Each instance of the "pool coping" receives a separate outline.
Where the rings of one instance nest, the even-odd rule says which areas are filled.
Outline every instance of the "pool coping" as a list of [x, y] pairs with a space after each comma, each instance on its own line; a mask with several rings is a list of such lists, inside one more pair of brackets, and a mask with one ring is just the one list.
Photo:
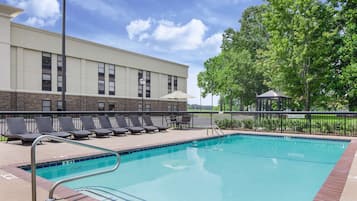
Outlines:
[[[190, 139], [179, 140], [174, 142], [162, 143], [156, 143], [144, 145], [132, 148], [120, 149], [113, 149], [121, 154], [125, 153], [129, 153], [151, 149], [189, 143], [195, 141], [200, 141], [218, 138], [220, 137], [232, 135], [246, 135], [265, 136], [284, 137], [284, 136], [303, 139], [332, 140], [335, 141], [348, 141], [350, 142], [347, 148], [326, 179], [323, 185], [315, 196], [314, 201], [333, 201], [340, 200], [354, 157], [355, 153], [357, 150], [357, 140], [351, 137], [339, 136], [301, 135], [303, 134], [277, 133], [272, 133], [264, 132], [266, 133], [254, 132], [238, 131], [235, 133], [201, 137]], [[60, 197], [66, 200], [73, 200], [94, 201], [98, 200], [64, 186], [60, 186], [56, 189], [55, 196]], [[18, 163], [0, 167], [2, 169], [30, 183], [31, 183], [31, 174], [20, 167], [28, 166], [28, 163]], [[99, 155], [108, 155], [101, 153], [90, 153], [86, 154], [79, 154], [65, 157], [60, 160], [46, 159], [37, 161], [37, 163], [47, 163], [55, 161], [61, 161], [77, 159], [78, 158], [95, 157]], [[48, 191], [54, 182], [45, 179], [37, 176], [37, 186]]]

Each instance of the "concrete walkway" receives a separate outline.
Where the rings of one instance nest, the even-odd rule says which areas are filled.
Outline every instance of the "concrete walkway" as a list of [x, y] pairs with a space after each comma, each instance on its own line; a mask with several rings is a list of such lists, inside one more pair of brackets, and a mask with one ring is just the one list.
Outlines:
[[[31, 192], [30, 175], [14, 167], [21, 165], [30, 164], [30, 146], [24, 146], [17, 142], [0, 142], [0, 200], [13, 201], [26, 201], [31, 200]], [[158, 145], [161, 144], [167, 144], [198, 139], [207, 138], [206, 130], [201, 129], [199, 130], [169, 130], [168, 132], [151, 134], [133, 135], [129, 135], [124, 137], [92, 138], [89, 140], [82, 140], [81, 142], [93, 145], [107, 148], [119, 151]], [[44, 144], [37, 147], [37, 161], [49, 161], [95, 154], [100, 152], [86, 148], [64, 143], [45, 142]], [[357, 200], [357, 192], [353, 189], [357, 189], [357, 162], [354, 158], [352, 168], [342, 195], [343, 201], [353, 201]], [[38, 185], [37, 192], [37, 200], [42, 201], [46, 199], [48, 195], [48, 185]], [[224, 130], [225, 134], [237, 133], [239, 131], [230, 131]], [[296, 136], [315, 137], [324, 137], [322, 136], [300, 135]], [[349, 139], [351, 138], [331, 137], [335, 139]], [[252, 132], [244, 132], [247, 133], [254, 133]]]

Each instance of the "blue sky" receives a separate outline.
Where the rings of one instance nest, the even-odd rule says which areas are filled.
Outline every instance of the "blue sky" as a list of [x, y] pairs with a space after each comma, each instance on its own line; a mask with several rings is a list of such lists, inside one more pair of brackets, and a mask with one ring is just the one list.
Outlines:
[[[219, 54], [222, 37], [222, 33], [229, 27], [239, 29], [238, 21], [246, 7], [262, 4], [264, 0], [138, 0], [67, 0], [67, 20], [66, 30], [68, 35], [131, 51], [140, 53], [184, 64], [189, 65], [188, 93], [196, 97], [187, 101], [196, 104], [200, 103], [200, 93], [197, 84], [197, 74], [202, 71], [204, 61], [213, 56]], [[15, 18], [14, 22], [28, 25], [55, 32], [61, 32], [61, 20], [62, 0], [0, 0], [0, 2], [24, 9], [24, 13]], [[202, 104], [209, 105], [211, 97], [202, 100]], [[214, 97], [215, 105], [218, 97]]]

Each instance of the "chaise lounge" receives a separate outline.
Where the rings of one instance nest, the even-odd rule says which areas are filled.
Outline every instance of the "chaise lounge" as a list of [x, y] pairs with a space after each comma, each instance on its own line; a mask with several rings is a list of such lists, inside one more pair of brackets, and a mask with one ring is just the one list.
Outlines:
[[158, 130], [158, 128], [154, 126], [144, 126], [141, 124], [137, 115], [130, 115], [129, 117], [132, 123], [135, 127], [140, 127], [144, 128], [144, 129], [147, 133], [150, 132], [155, 132], [153, 131]]
[[128, 126], [127, 122], [126, 121], [124, 116], [120, 115], [119, 115], [115, 117], [118, 125], [119, 127], [128, 129], [132, 134], [140, 134], [143, 130], [144, 132], [144, 128], [140, 127], [136, 127], [134, 126], [132, 127]]
[[67, 132], [62, 131], [58, 132], [53, 129], [52, 122], [50, 117], [35, 117], [37, 128], [40, 133], [46, 135], [50, 135], [58, 137], [66, 138], [71, 136], [71, 134]]
[[164, 131], [168, 129], [168, 127], [162, 126], [154, 125], [152, 121], [151, 116], [147, 115], [143, 115], [143, 119], [146, 125], [146, 126], [150, 126], [155, 127], [160, 131]]
[[109, 136], [110, 133], [112, 133], [112, 131], [108, 129], [102, 128], [96, 128], [95, 124], [94, 123], [93, 118], [90, 116], [80, 116], [80, 119], [84, 128], [85, 129], [87, 130], [95, 133], [96, 137], [102, 137]]
[[60, 127], [62, 131], [71, 133], [73, 135], [75, 139], [88, 138], [91, 133], [90, 131], [86, 130], [82, 130], [76, 129], [74, 125], [71, 117], [59, 117], [59, 119]]
[[98, 118], [102, 128], [110, 130], [115, 134], [113, 135], [119, 135], [121, 136], [126, 135], [126, 134], [129, 130], [126, 128], [117, 127], [113, 127], [108, 117], [106, 116], [99, 116]]
[[15, 117], [13, 118], [7, 118], [7, 124], [9, 133], [5, 134], [4, 135], [4, 136], [9, 138], [9, 140], [21, 140], [23, 144], [28, 142], [32, 142], [37, 138], [41, 136], [41, 134], [39, 133], [31, 133], [27, 131], [26, 125], [23, 117]]

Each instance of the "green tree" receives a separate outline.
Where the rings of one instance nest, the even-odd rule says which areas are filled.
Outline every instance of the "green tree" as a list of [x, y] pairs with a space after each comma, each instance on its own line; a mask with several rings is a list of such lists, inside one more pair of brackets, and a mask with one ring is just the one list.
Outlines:
[[330, 76], [333, 78], [333, 82], [330, 82], [332, 86], [331, 87], [336, 93], [336, 97], [340, 99], [344, 99], [344, 98], [348, 101], [349, 109], [352, 110], [357, 110], [357, 24], [356, 26], [357, 18], [357, 2], [352, 0], [329, 0], [329, 5], [334, 8], [335, 13], [334, 17], [335, 21], [335, 33], [333, 42], [334, 51], [331, 72], [334, 73]]
[[225, 100], [239, 99], [242, 110], [244, 105], [245, 106], [255, 103], [255, 98], [257, 93], [261, 93], [267, 89], [263, 82], [264, 78], [262, 73], [258, 71], [260, 69], [256, 64], [258, 51], [265, 48], [268, 40], [266, 32], [262, 22], [262, 15], [266, 9], [266, 5], [264, 5], [247, 8], [244, 12], [241, 21], [240, 19], [241, 27], [240, 31], [236, 31], [231, 28], [227, 29], [223, 34], [222, 51], [218, 56], [208, 59], [205, 63], [205, 71], [201, 72], [198, 77], [198, 81], [199, 87], [203, 88], [203, 93], [204, 97], [208, 92], [226, 97]]
[[332, 36], [331, 31], [333, 23], [333, 12], [324, 4], [316, 0], [268, 0], [268, 7], [267, 11], [264, 15], [264, 23], [269, 35], [269, 42], [267, 48], [263, 54], [265, 76], [270, 78], [265, 81], [270, 87], [278, 89], [285, 92], [293, 98], [297, 107], [304, 107], [305, 110], [309, 110], [316, 100], [329, 90], [325, 84], [330, 64], [331, 48], [333, 44], [329, 42]]

